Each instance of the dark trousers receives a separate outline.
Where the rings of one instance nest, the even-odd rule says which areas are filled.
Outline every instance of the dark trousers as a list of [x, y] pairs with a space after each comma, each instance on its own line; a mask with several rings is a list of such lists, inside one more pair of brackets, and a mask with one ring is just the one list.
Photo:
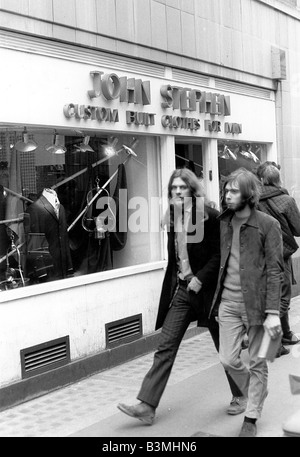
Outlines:
[[284, 273], [283, 278], [281, 298], [280, 311], [280, 317], [283, 334], [283, 337], [289, 337], [290, 329], [288, 312], [289, 310], [292, 292], [292, 277], [293, 279], [292, 270], [292, 261], [291, 257], [284, 261]]
[[[189, 295], [184, 286], [179, 286], [178, 290], [164, 322], [160, 336], [160, 343], [154, 355], [153, 364], [144, 379], [139, 393], [137, 397], [139, 400], [147, 403], [155, 408], [157, 408], [171, 373], [180, 344], [189, 325], [194, 318], [193, 311], [189, 299]], [[217, 350], [219, 349], [219, 330], [217, 322], [215, 320], [209, 328], [208, 327]], [[226, 372], [230, 387], [233, 396], [242, 396], [242, 394], [228, 373]]]

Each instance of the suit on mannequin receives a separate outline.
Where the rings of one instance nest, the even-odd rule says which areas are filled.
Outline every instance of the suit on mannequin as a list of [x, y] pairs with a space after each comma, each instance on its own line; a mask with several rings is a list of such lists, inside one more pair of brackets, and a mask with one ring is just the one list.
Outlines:
[[66, 216], [64, 207], [60, 204], [57, 198], [56, 192], [51, 189], [45, 189], [37, 201], [30, 205], [27, 210], [30, 217], [30, 232], [34, 234], [35, 233], [44, 234], [49, 246], [49, 252], [52, 258], [53, 264], [53, 275], [51, 279], [62, 279], [67, 277], [73, 270], [67, 228]]
[[[2, 224], [0, 224], [0, 257], [1, 257], [5, 255], [10, 243], [9, 237], [8, 237], [6, 229], [6, 225]], [[0, 183], [0, 220], [5, 220], [6, 218], [6, 207], [7, 205], [6, 200], [7, 200], [4, 192], [4, 188]], [[6, 268], [6, 264], [5, 262], [0, 265], [0, 270], [5, 270]]]

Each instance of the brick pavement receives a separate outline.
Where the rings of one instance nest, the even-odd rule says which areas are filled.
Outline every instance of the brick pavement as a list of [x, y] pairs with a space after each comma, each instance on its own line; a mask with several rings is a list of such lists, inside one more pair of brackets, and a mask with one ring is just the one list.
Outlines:
[[[121, 401], [127, 403], [133, 403], [143, 378], [152, 364], [153, 352], [111, 369], [99, 373], [81, 381], [9, 409], [0, 413], [0, 437], [54, 437], [81, 436], [119, 436], [112, 434], [116, 416], [119, 433], [128, 421], [135, 422], [131, 429], [124, 429], [124, 436], [143, 436], [151, 430], [150, 436], [174, 436], [174, 426], [172, 421], [172, 432], [168, 426], [166, 414], [160, 428], [139, 427], [142, 423], [138, 423], [118, 412], [116, 405]], [[204, 332], [183, 341], [180, 348], [165, 394], [166, 398], [162, 411], [166, 413], [172, 409], [173, 393], [177, 396], [183, 392], [188, 403], [188, 396], [192, 400], [192, 389], [197, 390], [197, 385], [202, 383], [207, 392], [211, 392], [213, 383], [224, 385], [222, 368], [220, 368], [218, 356], [208, 332]], [[289, 410], [285, 410], [287, 414], [296, 400], [290, 398], [288, 385], [286, 381], [289, 371], [295, 367], [294, 374], [299, 374], [300, 344], [299, 349], [294, 347], [290, 355], [279, 358], [270, 366], [270, 375], [274, 371], [284, 384], [284, 394], [288, 399]], [[209, 412], [210, 403], [219, 402], [222, 394], [218, 392], [213, 399], [203, 398], [203, 411], [206, 411], [206, 417], [201, 426], [204, 434], [218, 434], [216, 430], [219, 421], [229, 417], [220, 415], [215, 411]], [[300, 296], [293, 298], [290, 315], [291, 325], [300, 335]], [[183, 414], [180, 422], [176, 421], [176, 426], [180, 427], [185, 436], [190, 436], [199, 430], [197, 423]], [[277, 425], [267, 425], [262, 436], [281, 436], [280, 420]], [[231, 428], [224, 432], [229, 436], [233, 433]], [[231, 424], [239, 423], [240, 419], [232, 419]], [[228, 403], [230, 397], [223, 400]], [[274, 394], [274, 400], [279, 397]]]

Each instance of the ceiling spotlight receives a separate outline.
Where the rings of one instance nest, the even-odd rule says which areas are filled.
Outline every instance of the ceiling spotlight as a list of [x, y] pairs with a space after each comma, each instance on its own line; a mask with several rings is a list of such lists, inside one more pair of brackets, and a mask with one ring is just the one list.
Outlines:
[[29, 135], [27, 131], [26, 127], [24, 127], [24, 131], [22, 133], [22, 140], [17, 142], [15, 146], [16, 149], [21, 152], [31, 152], [36, 150], [38, 146], [37, 145], [34, 141], [29, 139]]
[[76, 146], [74, 147], [82, 152], [96, 152], [89, 146], [90, 136], [85, 136], [82, 143], [78, 145], [74, 145]]
[[104, 154], [108, 157], [112, 157], [117, 154], [116, 148], [118, 141], [118, 139], [114, 137], [110, 137], [107, 143], [108, 144], [103, 145], [103, 150]]
[[66, 147], [61, 144], [60, 143], [60, 136], [55, 132], [54, 134], [53, 143], [49, 145], [46, 145], [45, 148], [46, 151], [57, 155], [61, 154], [65, 154], [67, 151]]
[[139, 141], [139, 140], [134, 138], [132, 143], [131, 143], [130, 147], [126, 146], [127, 145], [122, 145], [122, 146], [126, 151], [127, 152], [132, 155], [136, 157], [137, 157], [137, 155], [133, 150], [137, 145]]

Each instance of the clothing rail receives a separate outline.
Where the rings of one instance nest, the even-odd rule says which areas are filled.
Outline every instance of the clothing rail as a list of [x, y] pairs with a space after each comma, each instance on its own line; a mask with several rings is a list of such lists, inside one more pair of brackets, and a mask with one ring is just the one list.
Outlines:
[[29, 203], [33, 203], [33, 201], [32, 200], [27, 198], [20, 194], [16, 193], [16, 192], [11, 190], [11, 189], [4, 187], [4, 190], [9, 193], [17, 197], [22, 200], [27, 201]]
[[176, 157], [183, 160], [187, 162], [193, 162], [194, 164], [195, 165], [201, 168], [203, 168], [203, 166], [197, 163], [190, 159], [186, 159], [186, 158], [179, 156], [181, 155], [175, 154]]

